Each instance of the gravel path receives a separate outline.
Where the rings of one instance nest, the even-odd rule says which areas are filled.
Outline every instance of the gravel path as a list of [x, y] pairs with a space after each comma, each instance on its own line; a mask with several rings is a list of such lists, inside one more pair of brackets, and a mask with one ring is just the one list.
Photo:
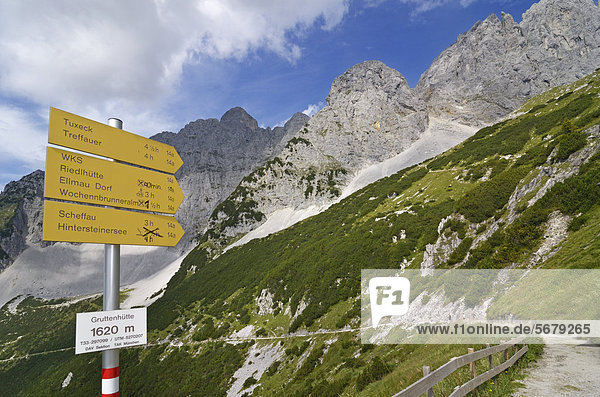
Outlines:
[[567, 345], [559, 345], [553, 344], [544, 346], [544, 351], [541, 357], [529, 370], [528, 377], [521, 382], [526, 385], [517, 391], [514, 396], [538, 397], [557, 396], [600, 396], [600, 345], [595, 344]]

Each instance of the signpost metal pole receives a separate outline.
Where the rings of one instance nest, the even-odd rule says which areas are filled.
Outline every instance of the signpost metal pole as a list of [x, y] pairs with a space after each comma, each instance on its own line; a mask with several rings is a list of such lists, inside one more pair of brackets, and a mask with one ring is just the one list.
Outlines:
[[[120, 305], [120, 245], [114, 244], [105, 244], [104, 288], [103, 301], [103, 311], [118, 310]], [[119, 349], [110, 349], [102, 352], [102, 397], [119, 397]], [[120, 119], [110, 118], [107, 125], [121, 129], [123, 124]]]
[[[50, 108], [48, 143], [104, 157], [114, 162], [54, 148], [48, 148], [44, 197], [58, 200], [44, 200], [44, 241], [60, 241], [105, 244], [103, 312], [91, 313], [78, 313], [76, 325], [76, 354], [102, 350], [102, 397], [119, 397], [119, 348], [147, 344], [146, 309], [119, 310], [120, 270], [120, 244], [155, 246], [175, 246], [185, 232], [175, 218], [164, 213], [175, 214], [183, 199], [183, 194], [173, 174], [182, 166], [183, 161], [174, 147], [122, 130], [122, 121], [113, 117], [105, 124], [54, 108]], [[129, 208], [139, 211], [128, 211], [114, 207]], [[106, 207], [92, 206], [84, 204], [106, 205]]]

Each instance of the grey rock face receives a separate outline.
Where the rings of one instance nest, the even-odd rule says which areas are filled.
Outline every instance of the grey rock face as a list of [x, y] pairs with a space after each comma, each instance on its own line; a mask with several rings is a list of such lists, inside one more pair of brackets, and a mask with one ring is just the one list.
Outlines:
[[222, 247], [239, 235], [249, 232], [265, 221], [267, 215], [279, 209], [288, 208], [302, 209], [313, 205], [322, 206], [335, 200], [357, 171], [371, 164], [380, 162], [405, 150], [420, 137], [427, 127], [428, 121], [424, 102], [416, 96], [400, 73], [378, 61], [366, 61], [352, 67], [333, 82], [325, 107], [308, 121], [296, 136], [289, 140], [277, 156], [256, 170], [243, 180], [230, 197], [212, 213], [209, 225], [212, 240]]
[[494, 13], [482, 22], [478, 22], [467, 32], [459, 36], [456, 42], [440, 54], [418, 82], [416, 89], [419, 95], [425, 99], [430, 115], [451, 119], [474, 125], [480, 125], [493, 122], [515, 109], [527, 99], [552, 87], [574, 81], [592, 72], [599, 66], [600, 48], [600, 8], [591, 0], [542, 0], [527, 11], [518, 25], [511, 16], [503, 13], [501, 21]]
[[228, 111], [219, 119], [198, 120], [188, 124], [178, 133], [164, 132], [151, 138], [174, 146], [184, 161], [183, 165], [176, 175], [178, 181], [185, 195], [185, 198], [176, 216], [186, 232], [184, 239], [179, 245], [184, 250], [205, 227], [209, 216], [217, 204], [227, 197], [235, 188], [243, 177], [249, 173], [256, 165], [270, 158], [280, 145], [283, 138], [295, 134], [301, 126], [305, 124], [309, 117], [300, 113], [295, 114], [283, 127], [269, 128], [260, 128], [256, 120], [240, 107]]
[[[310, 117], [297, 112], [283, 127], [262, 129], [258, 127], [257, 121], [241, 108], [233, 108], [224, 114], [221, 119], [198, 120], [187, 125], [177, 134], [166, 132], [156, 135], [153, 139], [173, 145], [184, 159], [184, 164], [177, 174], [177, 178], [186, 197], [177, 214], [177, 218], [184, 228], [186, 235], [177, 247], [178, 251], [185, 251], [206, 224], [209, 216], [215, 206], [232, 192], [243, 176], [248, 174], [255, 165], [271, 157], [274, 151], [280, 150], [282, 137], [293, 135]], [[0, 224], [0, 271], [12, 264], [16, 258], [30, 246], [44, 247], [51, 244], [42, 241], [43, 211], [44, 171], [38, 170], [18, 181], [7, 184], [0, 197], [0, 209], [3, 215], [8, 213], [6, 225]]]
[[28, 244], [41, 244], [42, 240], [43, 208], [44, 171], [38, 170], [16, 181], [8, 183], [0, 195], [0, 206], [5, 222], [0, 233], [0, 271], [11, 264], [17, 256], [25, 250]]
[[308, 132], [302, 136], [312, 142], [316, 149], [336, 159], [346, 168], [353, 172], [367, 165], [384, 160], [403, 151], [419, 137], [427, 127], [428, 120], [424, 102], [413, 93], [402, 74], [378, 61], [367, 61], [356, 65], [334, 80], [327, 101], [327, 106], [314, 116], [308, 123]]
[[[228, 110], [220, 119], [197, 120], [186, 125], [179, 133], [164, 132], [152, 138], [175, 146], [185, 163], [176, 175], [186, 197], [176, 216], [187, 233], [178, 248], [183, 251], [208, 227], [214, 239], [236, 237], [257, 227], [274, 211], [284, 208], [302, 209], [314, 205], [324, 205], [336, 199], [358, 170], [387, 159], [405, 150], [420, 137], [435, 120], [450, 121], [472, 126], [491, 123], [511, 112], [527, 99], [551, 87], [581, 78], [600, 65], [600, 10], [593, 0], [542, 0], [525, 13], [518, 25], [509, 14], [493, 15], [475, 25], [439, 56], [422, 76], [414, 91], [399, 72], [377, 61], [367, 61], [354, 66], [333, 81], [325, 107], [310, 120], [305, 114], [297, 113], [282, 127], [264, 129], [242, 108]], [[5, 252], [0, 266], [4, 266], [29, 243], [41, 241], [41, 201], [33, 198], [19, 205], [13, 223], [18, 230], [14, 236], [1, 238], [0, 245]]]
[[422, 76], [414, 91], [399, 72], [377, 61], [368, 61], [355, 65], [333, 82], [325, 107], [313, 117], [294, 139], [278, 154], [275, 162], [270, 162], [243, 180], [226, 202], [213, 213], [209, 225], [211, 236], [222, 246], [261, 224], [276, 210], [286, 208], [300, 209], [331, 202], [357, 171], [371, 164], [383, 161], [405, 150], [427, 130], [429, 118], [472, 126], [482, 126], [496, 121], [514, 110], [526, 100], [552, 87], [576, 80], [592, 72], [600, 63], [600, 11], [592, 0], [542, 0], [525, 13], [521, 23], [517, 24], [511, 16], [503, 13], [501, 21], [495, 14], [477, 23], [439, 56]]

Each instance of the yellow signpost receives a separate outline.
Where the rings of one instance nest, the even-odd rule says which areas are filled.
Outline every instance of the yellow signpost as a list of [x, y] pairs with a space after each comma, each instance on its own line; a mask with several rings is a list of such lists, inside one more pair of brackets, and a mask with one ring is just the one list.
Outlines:
[[[45, 189], [45, 197], [56, 199], [148, 211], [174, 214], [183, 200], [183, 194], [173, 175], [183, 163], [178, 153], [172, 146], [123, 131], [121, 120], [114, 118], [108, 119], [109, 125], [101, 123], [57, 109], [50, 108], [49, 143], [164, 172], [159, 172], [49, 147], [47, 151]], [[120, 245], [175, 246], [184, 234], [184, 230], [173, 216], [161, 215], [152, 213], [121, 210], [114, 208], [46, 200], [44, 204], [43, 240], [105, 244], [103, 311], [119, 310], [120, 282]], [[119, 346], [102, 345], [102, 395], [119, 395]]]
[[46, 200], [44, 208], [43, 240], [90, 243], [119, 244], [157, 246], [175, 246], [183, 235], [184, 231], [174, 217], [170, 216], [75, 204]]
[[173, 175], [166, 174], [80, 154], [48, 147], [46, 161], [45, 196], [50, 198], [118, 207], [173, 214], [177, 211], [184, 197], [183, 193]]
[[172, 146], [124, 131], [120, 129], [54, 108], [50, 108], [49, 143], [138, 165], [174, 174], [181, 166], [183, 162], [178, 153]]

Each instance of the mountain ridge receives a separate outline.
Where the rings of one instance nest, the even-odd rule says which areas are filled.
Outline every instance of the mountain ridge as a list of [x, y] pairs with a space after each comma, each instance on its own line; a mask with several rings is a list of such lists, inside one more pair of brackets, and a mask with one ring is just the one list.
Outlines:
[[[503, 116], [517, 102], [506, 99], [507, 93], [524, 90], [520, 95], [524, 98], [547, 84], [542, 81], [531, 89], [531, 81], [521, 87], [522, 78], [511, 83], [514, 72], [500, 73], [502, 79], [493, 83], [482, 101], [476, 83], [479, 78], [497, 75], [490, 66], [506, 69], [505, 55], [489, 52], [494, 43], [501, 43], [503, 49], [514, 45], [517, 51], [534, 48], [526, 45], [522, 26], [533, 28], [538, 21], [543, 33], [531, 33], [532, 37], [548, 38], [548, 46], [543, 50], [554, 57], [552, 50], [564, 58], [558, 60], [561, 67], [551, 70], [562, 79], [571, 80], [591, 67], [589, 62], [598, 47], [597, 33], [590, 35], [588, 29], [597, 18], [598, 8], [592, 1], [578, 2], [574, 1], [562, 2], [543, 0], [524, 14], [524, 21], [517, 25], [509, 14], [502, 14], [502, 21], [493, 15], [477, 23], [434, 61], [414, 89], [408, 87], [401, 73], [377, 61], [366, 61], [352, 67], [334, 81], [325, 108], [311, 119], [297, 112], [284, 127], [261, 129], [247, 112], [235, 108], [218, 119], [198, 120], [187, 124], [178, 134], [167, 132], [159, 133], [153, 138], [175, 145], [187, 160], [177, 176], [187, 197], [177, 216], [187, 231], [182, 247], [192, 247], [197, 236], [216, 252], [268, 221], [279, 211], [304, 211], [311, 208], [323, 209], [340, 199], [342, 192], [378, 161], [385, 161], [409, 148], [420, 150], [423, 146], [416, 146], [420, 138], [426, 135], [444, 144], [424, 147], [430, 157], [465, 139], [464, 131], [474, 131], [472, 125], [486, 124], [486, 119]], [[555, 31], [568, 38], [561, 27], [551, 23], [555, 15], [563, 15], [566, 26], [580, 27], [583, 43], [589, 48], [589, 53], [581, 55], [568, 49], [565, 56], [552, 40]], [[489, 59], [476, 54], [478, 49], [491, 56], [492, 65], [467, 68], [468, 60], [475, 60], [479, 66]], [[451, 67], [461, 64], [455, 88], [443, 88], [457, 72]], [[541, 74], [533, 73], [528, 66], [522, 74], [537, 79]], [[475, 55], [461, 55], [465, 49], [475, 51]], [[250, 142], [236, 132], [247, 131]], [[479, 35], [489, 37], [488, 41], [478, 41]], [[460, 126], [467, 127], [454, 137], [452, 131], [462, 130]], [[414, 156], [414, 162], [423, 161], [423, 156]], [[568, 62], [579, 59], [574, 67], [570, 67]], [[240, 119], [230, 124], [236, 114]], [[479, 71], [470, 77], [468, 71]], [[186, 251], [180, 246], [178, 252]]]
[[[397, 155], [407, 149], [431, 128], [430, 117], [447, 122], [444, 131], [451, 125], [460, 130], [470, 127], [482, 127], [505, 117], [529, 98], [553, 86], [571, 82], [592, 72], [599, 66], [600, 52], [600, 8], [592, 2], [542, 0], [524, 13], [521, 23], [517, 24], [509, 14], [502, 13], [502, 21], [494, 14], [474, 24], [470, 30], [460, 35], [455, 43], [442, 52], [423, 74], [414, 89], [410, 88], [401, 73], [378, 61], [365, 61], [353, 66], [334, 80], [325, 107], [312, 117], [295, 138], [305, 143], [302, 147], [291, 141], [295, 146], [278, 154], [281, 164], [268, 164], [277, 171], [261, 175], [251, 174], [236, 189], [211, 215], [207, 232], [201, 241], [210, 249], [218, 250], [236, 241], [283, 211], [303, 211], [309, 208], [326, 208], [340, 198], [339, 193], [365, 168]], [[436, 155], [452, 146], [437, 147]], [[449, 142], [453, 146], [461, 141], [457, 139]], [[221, 211], [226, 204], [228, 211]]]
[[[600, 224], [600, 70], [582, 80], [547, 92], [526, 102], [512, 117], [482, 129], [449, 151], [368, 185], [328, 209], [285, 230], [231, 249], [216, 258], [201, 246], [189, 254], [160, 297], [148, 309], [150, 346], [122, 350], [123, 392], [132, 394], [205, 395], [265, 395], [320, 396], [325, 395], [382, 396], [397, 392], [422, 377], [422, 365], [437, 367], [465, 351], [463, 346], [441, 345], [364, 345], [360, 343], [360, 270], [370, 268], [493, 268], [541, 266], [545, 268], [597, 268]], [[10, 343], [0, 344], [0, 358], [18, 357], [13, 361], [0, 362], [0, 381], [6, 381], [12, 391], [35, 395], [46, 389], [59, 392], [63, 381], [70, 371], [74, 380], [63, 392], [89, 395], [96, 376], [90, 365], [100, 368], [99, 356], [85, 359], [59, 350], [71, 345], [76, 312], [99, 310], [100, 298], [71, 303], [39, 301], [31, 298], [0, 309], [0, 329]], [[467, 306], [454, 296], [441, 308], [439, 299], [423, 300], [422, 315], [442, 311], [458, 319]], [[467, 373], [440, 386], [443, 393], [471, 379]], [[521, 366], [540, 353], [535, 344]], [[27, 374], [21, 385], [9, 381], [17, 374]], [[514, 392], [510, 379], [499, 382]], [[26, 355], [50, 350], [45, 356]]]
[[[502, 21], [494, 14], [478, 22], [468, 31], [460, 35], [455, 43], [443, 51], [423, 74], [415, 89], [426, 98], [428, 109], [438, 116], [447, 117], [469, 123], [484, 123], [477, 126], [496, 121], [531, 97], [556, 86], [572, 82], [594, 71], [598, 66], [597, 60], [600, 56], [600, 32], [596, 29], [600, 24], [600, 7], [591, 0], [541, 0], [523, 14], [521, 22], [517, 24], [510, 14], [502, 13]], [[479, 115], [480, 119], [473, 119], [472, 114]]]

